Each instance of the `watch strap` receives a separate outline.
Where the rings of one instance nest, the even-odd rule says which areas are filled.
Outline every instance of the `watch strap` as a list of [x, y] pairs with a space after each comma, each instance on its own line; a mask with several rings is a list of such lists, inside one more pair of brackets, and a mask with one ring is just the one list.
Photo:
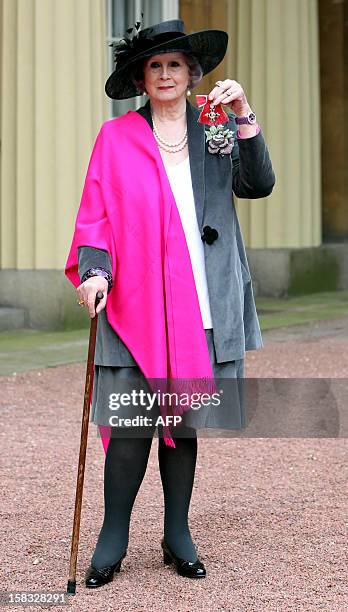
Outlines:
[[253, 125], [257, 122], [255, 113], [251, 111], [245, 116], [240, 117], [236, 116], [235, 119], [235, 121], [237, 125], [244, 125], [246, 124]]

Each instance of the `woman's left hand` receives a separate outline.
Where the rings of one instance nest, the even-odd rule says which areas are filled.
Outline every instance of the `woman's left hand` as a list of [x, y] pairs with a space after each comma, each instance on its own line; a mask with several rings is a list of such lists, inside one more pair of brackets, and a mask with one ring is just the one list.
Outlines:
[[226, 79], [223, 81], [218, 81], [215, 87], [211, 91], [208, 96], [208, 99], [211, 100], [214, 105], [221, 103], [224, 105], [229, 106], [233, 113], [237, 116], [244, 116], [249, 113], [251, 109], [243, 89], [241, 85], [236, 80]]

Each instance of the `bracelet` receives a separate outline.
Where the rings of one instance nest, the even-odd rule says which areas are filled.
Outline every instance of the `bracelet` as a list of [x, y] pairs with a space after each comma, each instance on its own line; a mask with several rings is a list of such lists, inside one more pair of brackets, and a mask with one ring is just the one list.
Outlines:
[[[241, 136], [240, 131], [238, 128], [237, 133], [237, 139], [244, 139], [253, 138], [251, 137]], [[256, 127], [257, 125], [257, 130], [255, 135], [254, 136], [258, 135], [260, 133], [261, 129], [260, 125], [257, 122]]]
[[83, 275], [81, 279], [81, 283], [85, 282], [88, 279], [94, 276], [100, 275], [106, 279], [108, 283], [108, 292], [106, 293], [109, 293], [113, 285], [113, 282], [111, 273], [107, 270], [103, 268], [90, 268], [90, 269], [86, 271]]

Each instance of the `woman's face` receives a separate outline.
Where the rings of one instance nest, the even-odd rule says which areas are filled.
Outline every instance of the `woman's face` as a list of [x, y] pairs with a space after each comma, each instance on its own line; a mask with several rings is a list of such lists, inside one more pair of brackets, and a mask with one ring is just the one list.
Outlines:
[[189, 81], [189, 69], [183, 54], [179, 52], [157, 54], [148, 58], [144, 61], [144, 81], [145, 87], [150, 99], [163, 103], [175, 101], [186, 94]]

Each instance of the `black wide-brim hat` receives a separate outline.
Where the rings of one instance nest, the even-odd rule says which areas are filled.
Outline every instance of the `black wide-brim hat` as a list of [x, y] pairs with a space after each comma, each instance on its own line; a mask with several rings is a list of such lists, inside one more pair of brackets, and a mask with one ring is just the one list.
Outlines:
[[132, 80], [132, 69], [136, 63], [145, 58], [160, 53], [180, 51], [195, 56], [201, 65], [203, 72], [203, 76], [213, 70], [223, 59], [227, 49], [228, 35], [225, 31], [217, 30], [203, 30], [189, 34], [185, 33], [183, 20], [169, 20], [138, 31], [131, 39], [126, 37], [116, 44], [112, 45], [114, 49], [115, 69], [106, 81], [105, 92], [111, 99], [125, 99], [142, 95]]

